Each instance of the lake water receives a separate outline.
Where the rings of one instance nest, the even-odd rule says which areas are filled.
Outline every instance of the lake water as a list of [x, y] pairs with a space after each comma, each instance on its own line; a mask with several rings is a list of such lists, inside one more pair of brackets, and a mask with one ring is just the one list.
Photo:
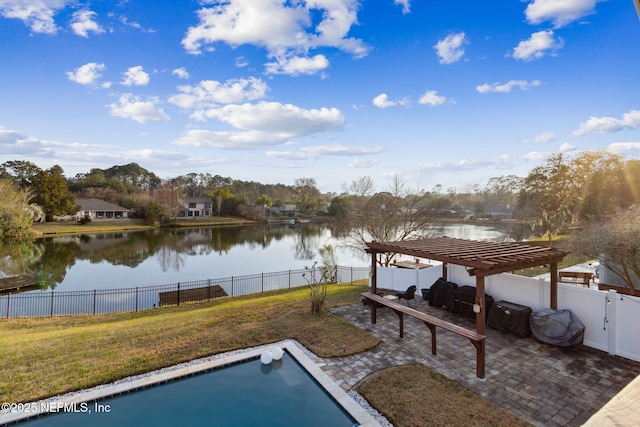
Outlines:
[[[337, 265], [351, 267], [368, 267], [371, 260], [362, 250], [358, 251], [344, 247], [345, 241], [335, 235], [327, 225], [309, 224], [300, 227], [274, 226], [261, 226], [218, 228], [188, 228], [73, 236], [50, 237], [18, 242], [4, 242], [0, 247], [0, 276], [31, 275], [46, 283], [46, 288], [35, 292], [55, 290], [60, 291], [126, 288], [238, 276], [261, 273], [303, 269], [319, 260], [318, 249], [330, 243], [336, 250]], [[504, 240], [504, 232], [491, 226], [468, 224], [451, 224], [442, 228], [442, 234], [451, 237], [478, 240]]]

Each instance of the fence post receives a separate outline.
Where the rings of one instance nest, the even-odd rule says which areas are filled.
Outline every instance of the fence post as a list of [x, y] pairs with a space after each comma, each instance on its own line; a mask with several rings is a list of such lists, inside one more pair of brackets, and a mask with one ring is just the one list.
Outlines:
[[50, 313], [50, 317], [54, 316], [53, 315], [54, 296], [54, 291], [52, 291], [51, 294], [51, 298]]
[[288, 270], [288, 287], [290, 290], [291, 286], [291, 270]]
[[231, 296], [234, 296], [234, 278], [235, 277], [231, 276]]
[[605, 326], [607, 330], [608, 346], [608, 353], [611, 355], [617, 355], [617, 344], [616, 340], [617, 330], [617, 304], [618, 302], [617, 291], [613, 290], [609, 290], [606, 294], [605, 299], [606, 299]]
[[212, 300], [211, 299], [211, 279], [208, 279], [207, 284], [208, 293], [207, 291], [208, 297], [208, 301]]
[[93, 296], [93, 313], [95, 316], [96, 312], [96, 295], [97, 291], [98, 290], [94, 289]]
[[12, 294], [7, 294], [7, 319], [9, 318], [10, 306], [10, 295]]
[[261, 273], [261, 292], [264, 293], [264, 273]]
[[180, 282], [178, 282], [177, 285], [177, 304], [179, 307], [180, 303]]
[[138, 303], [139, 293], [139, 289], [140, 288], [136, 287], [136, 291], [135, 306], [135, 310], [137, 313], [138, 309]]

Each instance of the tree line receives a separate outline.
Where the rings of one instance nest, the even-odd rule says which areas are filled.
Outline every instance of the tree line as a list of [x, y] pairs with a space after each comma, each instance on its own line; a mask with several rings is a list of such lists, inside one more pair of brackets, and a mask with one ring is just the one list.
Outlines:
[[57, 165], [45, 170], [28, 161], [9, 161], [0, 165], [0, 188], [3, 203], [0, 214], [0, 234], [17, 235], [27, 232], [32, 221], [77, 213], [76, 197], [101, 199], [132, 210], [133, 215], [152, 221], [171, 221], [181, 208], [178, 201], [188, 196], [205, 196], [213, 201], [212, 211], [216, 215], [257, 218], [273, 215], [271, 208], [291, 204], [306, 213], [319, 212], [349, 227], [355, 248], [370, 240], [399, 240], [426, 236], [434, 219], [450, 216], [465, 218], [515, 220], [511, 232], [513, 240], [524, 240], [531, 236], [542, 236], [550, 241], [569, 226], [602, 224], [640, 204], [640, 161], [601, 151], [588, 151], [574, 157], [557, 154], [550, 156], [542, 165], [534, 167], [525, 177], [510, 175], [491, 178], [485, 186], [469, 185], [461, 189], [447, 188], [438, 183], [430, 190], [407, 187], [397, 175], [389, 187], [379, 191], [372, 178], [365, 176], [344, 185], [340, 193], [321, 193], [314, 178], [300, 178], [292, 185], [259, 183], [204, 173], [192, 173], [165, 180], [135, 163], [103, 169], [95, 168], [67, 179], [62, 168]]

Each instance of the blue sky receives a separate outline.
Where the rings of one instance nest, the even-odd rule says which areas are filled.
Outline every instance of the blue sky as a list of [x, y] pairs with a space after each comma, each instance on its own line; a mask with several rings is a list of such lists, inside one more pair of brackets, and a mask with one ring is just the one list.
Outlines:
[[321, 192], [337, 192], [357, 178], [370, 175], [379, 190], [385, 190], [395, 174], [410, 188], [483, 186], [490, 177], [513, 174], [523, 176], [551, 154], [561, 152], [571, 156], [586, 150], [607, 150], [637, 159], [640, 152], [640, 22], [632, 0], [437, 1], [395, 0], [286, 0], [164, 1], [0, 0], [0, 161], [28, 160], [43, 168], [60, 164], [68, 178], [90, 170], [135, 162], [165, 179], [195, 171], [266, 183], [293, 184], [297, 178], [314, 177]]

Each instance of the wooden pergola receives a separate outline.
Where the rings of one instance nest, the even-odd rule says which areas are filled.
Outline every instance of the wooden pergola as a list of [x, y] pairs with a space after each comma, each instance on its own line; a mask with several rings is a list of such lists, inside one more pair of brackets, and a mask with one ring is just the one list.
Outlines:
[[[485, 335], [486, 316], [485, 301], [485, 277], [491, 275], [544, 265], [549, 265], [551, 274], [550, 308], [557, 309], [557, 287], [558, 263], [569, 253], [555, 248], [524, 243], [510, 242], [495, 243], [442, 237], [436, 238], [398, 241], [392, 242], [368, 242], [366, 252], [371, 254], [371, 293], [375, 294], [377, 290], [377, 255], [381, 253], [405, 254], [414, 257], [442, 261], [442, 278], [448, 279], [447, 268], [448, 264], [464, 266], [469, 275], [476, 278], [476, 293], [475, 302], [481, 307], [476, 316], [476, 333]], [[371, 304], [371, 323], [376, 324], [376, 304]], [[482, 378], [484, 369], [484, 352], [482, 352], [482, 361], [478, 360], [478, 366], [482, 365]]]

